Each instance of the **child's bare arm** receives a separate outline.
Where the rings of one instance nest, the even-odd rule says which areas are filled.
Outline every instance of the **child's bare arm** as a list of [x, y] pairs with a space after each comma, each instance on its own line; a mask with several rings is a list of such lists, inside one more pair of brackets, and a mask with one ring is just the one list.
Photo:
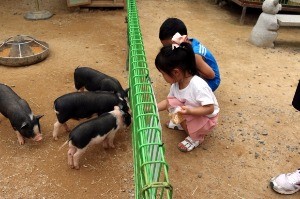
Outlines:
[[201, 76], [202, 77], [206, 79], [213, 79], [215, 76], [215, 74], [211, 67], [204, 61], [201, 55], [197, 54], [195, 54], [197, 68]]
[[184, 115], [193, 115], [202, 116], [212, 114], [214, 110], [214, 105], [212, 104], [208, 105], [206, 105], [198, 107], [191, 108], [186, 106], [181, 106], [182, 110], [178, 111], [180, 113]]
[[167, 109], [168, 105], [168, 99], [167, 101], [166, 99], [162, 101], [157, 104], [158, 110], [158, 111], [162, 111]]

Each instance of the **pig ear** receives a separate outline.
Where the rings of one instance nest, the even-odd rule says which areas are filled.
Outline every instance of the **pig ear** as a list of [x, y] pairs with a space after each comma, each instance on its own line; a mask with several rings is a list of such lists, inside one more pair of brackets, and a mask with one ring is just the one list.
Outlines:
[[21, 126], [21, 129], [26, 128], [24, 127], [28, 126], [28, 123], [24, 122], [23, 122]]
[[45, 115], [37, 115], [35, 116], [37, 120], [38, 120], [44, 116]]
[[128, 93], [130, 89], [130, 88], [126, 88], [128, 89], [125, 89], [125, 92], [128, 97]]
[[121, 101], [124, 101], [124, 99], [121, 94], [122, 93], [117, 92], [116, 94]]

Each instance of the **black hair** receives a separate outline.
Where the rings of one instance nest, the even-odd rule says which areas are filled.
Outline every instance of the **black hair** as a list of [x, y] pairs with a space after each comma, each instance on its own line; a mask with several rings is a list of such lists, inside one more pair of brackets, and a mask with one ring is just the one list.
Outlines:
[[159, 31], [159, 39], [162, 40], [171, 39], [177, 32], [181, 34], [182, 35], [187, 35], [187, 29], [183, 21], [177, 18], [167, 18], [162, 24]]
[[187, 72], [192, 75], [198, 75], [197, 67], [196, 66], [195, 55], [192, 47], [190, 43], [182, 42], [179, 47], [172, 49], [172, 46], [170, 45], [162, 47], [160, 51], [156, 57], [155, 62], [156, 68], [160, 71], [162, 71], [172, 77], [172, 73], [173, 69], [177, 68], [181, 69], [184, 73]]

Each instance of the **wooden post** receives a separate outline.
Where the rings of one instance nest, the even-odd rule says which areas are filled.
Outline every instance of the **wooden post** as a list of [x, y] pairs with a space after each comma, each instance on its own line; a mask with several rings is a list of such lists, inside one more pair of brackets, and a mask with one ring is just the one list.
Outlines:
[[243, 25], [244, 23], [246, 11], [247, 7], [245, 6], [243, 6], [242, 12], [240, 20], [240, 24]]

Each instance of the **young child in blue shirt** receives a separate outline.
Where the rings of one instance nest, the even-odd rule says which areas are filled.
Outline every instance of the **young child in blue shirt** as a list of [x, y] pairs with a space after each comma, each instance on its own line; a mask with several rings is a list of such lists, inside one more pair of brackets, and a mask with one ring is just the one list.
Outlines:
[[[219, 86], [220, 84], [220, 76], [218, 64], [213, 55], [201, 42], [194, 38], [187, 38], [187, 42], [191, 44], [193, 48], [195, 55], [197, 68], [199, 73], [199, 76], [203, 78], [214, 92]], [[172, 38], [177, 32], [181, 35], [188, 35], [186, 26], [181, 19], [175, 18], [167, 18], [162, 24], [159, 31], [159, 38], [163, 46], [169, 45], [173, 44]]]

